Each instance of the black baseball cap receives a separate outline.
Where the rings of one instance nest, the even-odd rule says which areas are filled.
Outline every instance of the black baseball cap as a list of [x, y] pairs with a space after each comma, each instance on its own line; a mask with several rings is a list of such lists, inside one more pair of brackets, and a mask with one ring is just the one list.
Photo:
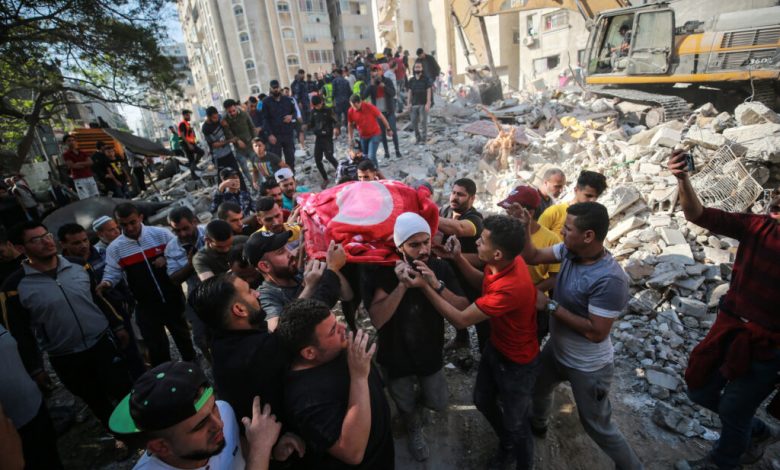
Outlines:
[[244, 257], [254, 268], [257, 264], [266, 253], [276, 250], [287, 244], [288, 240], [292, 235], [292, 231], [287, 230], [279, 233], [275, 233], [268, 231], [262, 231], [256, 232], [249, 237], [244, 246]]
[[188, 109], [183, 109], [182, 111], [182, 115], [191, 114], [192, 114], [192, 111]]
[[238, 176], [239, 174], [238, 170], [234, 169], [233, 168], [228, 166], [219, 171], [219, 175], [221, 180], [224, 180], [232, 176]]
[[109, 420], [109, 429], [118, 434], [132, 434], [144, 431], [157, 431], [169, 428], [195, 415], [206, 403], [213, 394], [213, 389], [201, 369], [191, 362], [166, 362], [146, 372], [137, 379], [130, 392], [115, 408]]
[[206, 114], [207, 116], [211, 116], [215, 114], [219, 114], [219, 112], [217, 108], [213, 106], [209, 106], [206, 110]]
[[272, 88], [272, 89], [280, 86], [280, 84], [278, 80], [275, 79], [270, 81], [270, 88]]

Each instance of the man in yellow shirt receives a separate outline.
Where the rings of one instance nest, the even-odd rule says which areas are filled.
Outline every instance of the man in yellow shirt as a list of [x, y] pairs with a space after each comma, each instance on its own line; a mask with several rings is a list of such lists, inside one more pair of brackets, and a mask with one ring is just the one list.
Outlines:
[[257, 222], [260, 227], [259, 231], [269, 231], [275, 233], [281, 233], [289, 230], [292, 234], [288, 240], [288, 247], [293, 244], [297, 247], [301, 232], [301, 226], [297, 224], [292, 224], [284, 221], [284, 216], [282, 210], [272, 197], [268, 196], [264, 196], [257, 200], [256, 211], [256, 216]]
[[593, 171], [583, 170], [578, 177], [574, 192], [574, 198], [572, 201], [560, 203], [549, 207], [538, 217], [538, 223], [560, 237], [560, 241], [562, 241], [561, 231], [566, 219], [568, 207], [573, 204], [584, 202], [593, 202], [597, 200], [607, 187], [606, 179], [604, 175]]

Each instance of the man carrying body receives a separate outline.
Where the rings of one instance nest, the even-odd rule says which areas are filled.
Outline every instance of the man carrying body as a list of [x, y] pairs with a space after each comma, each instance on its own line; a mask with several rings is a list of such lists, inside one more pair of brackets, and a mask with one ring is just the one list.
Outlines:
[[[440, 208], [439, 231], [445, 237], [437, 237], [436, 244], [441, 245], [446, 237], [453, 236], [457, 237], [463, 254], [476, 265], [478, 265], [477, 248], [477, 241], [480, 237], [483, 226], [483, 219], [481, 214], [473, 207], [476, 195], [476, 184], [472, 179], [462, 178], [453, 183], [448, 205]], [[468, 330], [457, 330], [456, 336], [444, 347], [448, 349], [468, 348], [469, 344]], [[463, 277], [459, 269], [456, 273], [466, 296], [472, 303], [480, 294], [480, 287], [472, 287], [468, 280]], [[480, 350], [485, 347], [489, 334], [489, 321], [475, 325]]]
[[281, 233], [287, 231], [291, 231], [290, 242], [288, 245], [299, 240], [302, 228], [298, 225], [288, 224], [284, 219], [283, 211], [276, 203], [272, 197], [265, 196], [258, 199], [256, 216], [258, 224], [260, 225], [260, 231], [268, 231], [272, 233]]
[[[165, 246], [165, 269], [174, 284], [179, 286], [186, 281], [188, 295], [192, 293], [200, 282], [193, 266], [192, 260], [196, 253], [206, 245], [206, 231], [204, 227], [198, 225], [198, 220], [188, 206], [180, 206], [168, 213], [168, 222], [175, 237]], [[196, 314], [188, 301], [184, 308], [184, 315], [192, 327], [192, 336], [196, 345], [207, 361], [211, 362], [210, 346], [211, 342], [211, 337], [207, 328]]]
[[376, 155], [379, 144], [381, 140], [382, 130], [380, 123], [384, 126], [385, 131], [388, 136], [392, 136], [392, 129], [387, 120], [377, 107], [369, 103], [362, 101], [360, 95], [353, 95], [350, 99], [350, 109], [348, 113], [348, 142], [352, 142], [354, 129], [358, 130], [363, 153], [379, 168], [378, 161]]
[[[250, 176], [250, 172], [246, 162], [246, 158], [239, 162], [234, 155], [231, 149], [231, 144], [239, 145], [239, 138], [235, 136], [228, 138], [226, 134], [226, 130], [222, 125], [222, 119], [216, 107], [211, 106], [206, 109], [207, 118], [202, 125], [201, 130], [208, 145], [215, 165], [219, 173], [226, 168], [240, 169], [244, 173], [243, 177], [239, 175], [241, 185], [240, 188], [245, 191], [248, 189], [245, 182], [249, 180]], [[255, 169], [251, 175], [253, 182], [257, 177]]]
[[534, 214], [534, 219], [538, 220], [542, 213], [549, 207], [553, 205], [555, 199], [559, 197], [563, 190], [566, 184], [566, 177], [562, 170], [556, 168], [552, 168], [545, 171], [542, 180], [542, 184], [537, 189], [541, 201]]
[[533, 469], [534, 444], [528, 419], [533, 388], [539, 368], [539, 347], [536, 335], [536, 290], [531, 282], [527, 267], [520, 255], [525, 244], [524, 229], [518, 220], [503, 216], [492, 216], [484, 219], [484, 228], [477, 244], [479, 260], [485, 265], [484, 271], [478, 271], [464, 256], [457, 238], [451, 237], [443, 254], [452, 259], [466, 280], [475, 288], [481, 287], [481, 296], [465, 309], [456, 308], [433, 289], [435, 274], [426, 266], [418, 262], [419, 276], [408, 270], [402, 274], [407, 285], [420, 288], [434, 308], [456, 327], [463, 328], [486, 320], [490, 321], [490, 338], [482, 352], [474, 390], [474, 399], [477, 409], [484, 415], [499, 438], [499, 449], [489, 464], [488, 469], [505, 469], [515, 459], [517, 469]]
[[346, 253], [341, 245], [336, 245], [332, 242], [328, 249], [325, 262], [310, 260], [303, 273], [299, 273], [296, 258], [287, 246], [292, 232], [275, 233], [267, 231], [254, 233], [245, 244], [245, 259], [263, 275], [264, 281], [258, 290], [261, 297], [261, 306], [265, 313], [269, 331], [275, 331], [284, 306], [296, 298], [313, 298], [324, 301], [328, 305], [335, 305], [339, 298], [343, 300], [351, 300], [352, 292], [347, 282], [339, 272], [346, 263]]
[[239, 171], [231, 167], [226, 167], [221, 170], [219, 175], [221, 182], [217, 189], [213, 194], [210, 209], [211, 212], [215, 212], [220, 205], [225, 202], [231, 202], [239, 205], [244, 213], [248, 213], [253, 211], [253, 206], [251, 197], [246, 189], [241, 189], [241, 181]]
[[540, 225], [548, 229], [557, 235], [560, 234], [567, 217], [567, 209], [573, 204], [585, 202], [595, 202], [607, 188], [606, 178], [602, 174], [587, 170], [583, 170], [578, 177], [574, 192], [574, 199], [569, 202], [565, 202], [553, 205], [548, 208], [539, 216], [538, 221]]
[[368, 348], [368, 336], [360, 330], [353, 337], [324, 304], [310, 299], [298, 299], [287, 305], [279, 327], [279, 335], [293, 357], [293, 363], [285, 384], [285, 413], [291, 425], [305, 440], [308, 454], [313, 456], [310, 468], [377, 470], [394, 469], [394, 450], [390, 422], [390, 412], [379, 375], [371, 366], [371, 359], [376, 349], [375, 344]]
[[413, 69], [413, 76], [407, 81], [406, 86], [408, 91], [406, 107], [411, 113], [410, 117], [415, 135], [415, 143], [424, 145], [427, 141], [427, 134], [428, 116], [432, 101], [432, 82], [424, 75], [422, 63], [415, 63]]
[[199, 179], [195, 171], [197, 163], [204, 154], [204, 152], [197, 144], [197, 140], [195, 132], [190, 123], [192, 111], [186, 109], [182, 111], [182, 119], [178, 126], [179, 135], [182, 140], [184, 153], [188, 161], [192, 179]]
[[48, 353], [50, 363], [65, 387], [72, 393], [82, 399], [103, 425], [107, 426], [109, 416], [114, 405], [129, 389], [131, 382], [129, 371], [120, 349], [129, 343], [130, 337], [119, 316], [107, 301], [95, 291], [96, 278], [89, 265], [75, 259], [70, 260], [58, 255], [54, 236], [39, 222], [25, 222], [14, 227], [9, 237], [15, 247], [27, 256], [22, 269], [18, 270], [5, 281], [1, 289], [0, 300], [7, 328], [16, 339], [24, 366], [39, 386], [44, 385], [48, 377], [44, 368], [42, 352]]
[[194, 360], [195, 353], [184, 315], [184, 297], [180, 285], [174, 284], [167, 274], [164, 253], [166, 246], [174, 237], [167, 229], [143, 225], [143, 217], [136, 206], [131, 203], [121, 203], [114, 210], [114, 214], [124, 232], [110, 244], [106, 252], [106, 266], [102, 281], [98, 287], [100, 290], [117, 285], [121, 280], [126, 279], [136, 301], [136, 321], [149, 351], [150, 361], [154, 366], [170, 359], [169, 344], [165, 329], [170, 332], [184, 360]]
[[228, 254], [233, 246], [246, 242], [247, 237], [242, 235], [233, 235], [230, 224], [225, 221], [217, 219], [210, 222], [206, 225], [205, 232], [205, 246], [196, 253], [193, 258], [193, 267], [200, 281], [203, 281], [215, 275], [229, 271]]
[[79, 145], [74, 136], [67, 134], [63, 138], [63, 143], [67, 149], [62, 155], [63, 160], [69, 170], [70, 176], [74, 183], [79, 199], [84, 199], [95, 196], [99, 196], [98, 188], [91, 169], [93, 162], [87, 153], [78, 149]]
[[381, 65], [376, 65], [372, 67], [370, 84], [366, 87], [361, 98], [364, 99], [370, 98], [372, 104], [379, 109], [387, 122], [391, 131], [385, 137], [385, 132], [387, 129], [380, 120], [381, 136], [386, 158], [390, 158], [387, 137], [392, 136], [396, 158], [401, 158], [399, 147], [396, 125], [395, 106], [395, 98], [397, 91], [391, 79], [383, 76], [383, 69]]
[[[442, 317], [428, 301], [421, 290], [408, 286], [402, 282], [410, 269], [416, 277], [419, 264], [425, 266], [436, 275], [426, 279], [437, 292], [456, 308], [465, 309], [468, 305], [450, 265], [443, 260], [429, 257], [431, 240], [430, 225], [418, 214], [408, 212], [398, 215], [394, 228], [394, 241], [402, 259], [394, 268], [382, 267], [376, 272], [375, 289], [372, 302], [368, 310], [370, 318], [378, 333], [378, 363], [384, 367], [388, 390], [400, 413], [409, 436], [409, 449], [415, 459], [421, 461], [428, 459], [429, 452], [423, 431], [420, 405], [438, 411], [445, 411], [447, 403], [447, 385], [443, 370], [444, 321]], [[416, 399], [415, 383], [419, 384], [421, 400]]]
[[674, 152], [666, 166], [677, 179], [680, 204], [687, 220], [714, 233], [737, 239], [739, 243], [728, 292], [720, 300], [717, 318], [707, 335], [692, 351], [685, 375], [690, 399], [718, 414], [722, 425], [720, 437], [707, 456], [699, 460], [678, 463], [677, 468], [683, 470], [736, 469], [742, 464], [751, 464], [760, 461], [766, 447], [778, 441], [780, 434], [777, 426], [757, 417], [756, 412], [764, 400], [775, 390], [780, 369], [778, 307], [780, 300], [777, 287], [780, 283], [780, 266], [777, 262], [780, 255], [780, 193], [776, 190], [771, 196], [766, 214], [732, 213], [702, 206], [691, 184], [683, 152]]
[[223, 202], [217, 209], [216, 214], [219, 220], [225, 221], [229, 224], [234, 235], [244, 235], [249, 236], [256, 230], [247, 223], [254, 217], [250, 215], [244, 218], [243, 212], [240, 206], [233, 202]]
[[[614, 321], [626, 307], [629, 297], [627, 275], [603, 245], [609, 226], [609, 217], [605, 207], [595, 202], [582, 202], [569, 206], [563, 231], [563, 242], [551, 247], [538, 249], [531, 243], [527, 243], [522, 255], [530, 265], [562, 262], [555, 286], [553, 299], [549, 299], [542, 293], [538, 293], [537, 309], [546, 311], [550, 318], [550, 338], [540, 356], [540, 374], [534, 387], [532, 422], [533, 433], [543, 438], [546, 433], [553, 402], [553, 392], [559, 383], [566, 381], [570, 383], [580, 420], [589, 436], [615, 463], [619, 469], [641, 469], [642, 465], [630, 445], [611, 420], [611, 406], [608, 396], [614, 370], [613, 347], [610, 338], [610, 331]], [[527, 237], [530, 227], [530, 215], [524, 211]]]
[[133, 468], [135, 470], [180, 470], [196, 468], [215, 469], [267, 469], [272, 456], [272, 449], [278, 437], [281, 427], [267, 405], [261, 410], [259, 399], [255, 398], [252, 409], [252, 419], [245, 417], [241, 420], [245, 428], [248, 447], [245, 461], [239, 437], [239, 428], [235, 413], [227, 402], [215, 399], [214, 392], [203, 372], [192, 362], [166, 362], [149, 371], [134, 382], [132, 390], [113, 411], [110, 422], [111, 431], [120, 435], [136, 435], [144, 440], [146, 451]]
[[270, 85], [270, 95], [264, 99], [262, 111], [271, 152], [284, 157], [287, 164], [292, 170], [295, 166], [295, 145], [294, 141], [296, 132], [294, 120], [296, 113], [296, 105], [290, 97], [283, 96], [278, 80], [271, 80]]
[[282, 168], [275, 173], [275, 178], [281, 188], [283, 197], [283, 208], [291, 211], [297, 207], [298, 203], [297, 198], [297, 194], [311, 192], [306, 186], [298, 186], [295, 179], [294, 174], [290, 168]]

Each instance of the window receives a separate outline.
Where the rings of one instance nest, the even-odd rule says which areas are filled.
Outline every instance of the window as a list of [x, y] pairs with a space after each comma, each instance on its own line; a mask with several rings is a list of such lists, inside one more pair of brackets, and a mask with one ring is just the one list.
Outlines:
[[530, 36], [535, 36], [537, 33], [536, 26], [536, 21], [537, 15], [533, 14], [526, 16], [526, 26], [527, 34]]
[[544, 31], [549, 31], [565, 27], [568, 25], [568, 12], [564, 10], [549, 14], [544, 17]]
[[254, 70], [255, 68], [255, 64], [252, 60], [248, 60], [245, 62], [245, 66], [246, 70]]
[[535, 59], [533, 63], [534, 65], [534, 72], [537, 74], [553, 69], [559, 66], [560, 62], [560, 55], [555, 55], [538, 59]]
[[279, 2], [276, 7], [278, 12], [285, 13], [289, 12], [290, 10], [289, 4], [286, 2]]
[[334, 58], [332, 50], [308, 50], [307, 53], [308, 60], [310, 64], [316, 64], [320, 63], [327, 64], [332, 63]]
[[300, 10], [304, 12], [321, 11], [326, 11], [326, 7], [325, 0], [299, 0], [299, 6]]
[[294, 39], [295, 37], [295, 33], [293, 29], [289, 28], [285, 28], [282, 30], [282, 34], [283, 38], [288, 39]]
[[244, 32], [243, 32], [239, 34], [239, 39], [241, 43], [244, 43], [249, 41], [249, 37], [248, 33]]
[[233, 9], [235, 15], [238, 16], [245, 14], [243, 9], [240, 5], [236, 5]]
[[355, 15], [364, 15], [368, 13], [367, 5], [361, 1], [349, 1], [349, 13]]
[[290, 66], [295, 66], [299, 65], [299, 60], [297, 56], [295, 56], [291, 55], [287, 57], [287, 64]]
[[256, 95], [260, 94], [260, 88], [257, 86], [255, 85], [251, 87], [250, 92], [252, 95]]

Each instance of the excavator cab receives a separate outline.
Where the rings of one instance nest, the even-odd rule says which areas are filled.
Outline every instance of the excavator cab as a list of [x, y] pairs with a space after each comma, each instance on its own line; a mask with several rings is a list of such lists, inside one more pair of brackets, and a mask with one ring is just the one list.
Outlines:
[[595, 22], [595, 29], [590, 36], [588, 68], [588, 75], [602, 75], [617, 76], [655, 74], [665, 74], [669, 69], [674, 43], [674, 14], [671, 9], [654, 9], [642, 11], [621, 12], [617, 14], [600, 16]]

